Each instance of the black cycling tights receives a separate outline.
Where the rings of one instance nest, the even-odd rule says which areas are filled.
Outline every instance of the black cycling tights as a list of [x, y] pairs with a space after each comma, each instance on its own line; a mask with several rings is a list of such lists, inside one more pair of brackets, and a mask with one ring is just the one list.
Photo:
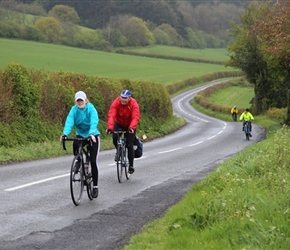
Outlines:
[[[100, 147], [100, 138], [99, 136], [95, 136], [96, 140], [96, 143], [92, 142], [92, 146], [89, 145], [89, 141], [85, 144], [88, 144], [88, 148], [90, 153], [90, 158], [92, 173], [93, 180], [93, 184], [94, 186], [98, 186], [98, 158]], [[74, 141], [73, 146], [73, 150], [75, 156], [78, 152], [78, 147], [79, 145], [77, 141]], [[81, 136], [76, 136], [79, 137]]]

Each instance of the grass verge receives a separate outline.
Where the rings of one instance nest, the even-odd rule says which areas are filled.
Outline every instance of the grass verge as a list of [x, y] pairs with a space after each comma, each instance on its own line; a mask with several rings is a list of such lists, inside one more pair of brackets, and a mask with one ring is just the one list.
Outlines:
[[290, 229], [289, 186], [290, 178], [289, 167], [290, 157], [288, 153], [290, 149], [290, 132], [287, 127], [283, 127], [275, 135], [244, 150], [224, 163], [205, 179], [192, 187], [191, 191], [187, 193], [181, 201], [167, 211], [164, 217], [150, 223], [144, 227], [141, 233], [131, 238], [129, 245], [123, 248], [127, 250], [132, 249], [217, 249], [288, 249], [290, 244]]
[[[133, 249], [207, 249], [239, 249], [243, 250], [250, 249], [288, 249], [290, 244], [290, 206], [289, 202], [290, 164], [290, 157], [288, 153], [290, 149], [290, 132], [287, 126], [281, 128], [278, 123], [263, 116], [256, 116], [254, 122], [266, 127], [268, 131], [267, 139], [247, 148], [222, 164], [206, 178], [192, 187], [191, 191], [186, 194], [181, 201], [167, 211], [165, 216], [146, 225], [140, 233], [132, 237], [129, 243], [124, 249], [128, 250]], [[223, 114], [206, 109], [193, 102], [192, 104], [197, 110], [211, 116], [227, 121], [232, 121], [231, 115]], [[217, 100], [213, 97], [213, 102]]]

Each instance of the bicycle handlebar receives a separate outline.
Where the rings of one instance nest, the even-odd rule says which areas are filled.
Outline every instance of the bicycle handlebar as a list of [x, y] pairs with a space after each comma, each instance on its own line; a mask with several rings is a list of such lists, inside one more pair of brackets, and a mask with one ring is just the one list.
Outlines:
[[92, 146], [92, 141], [91, 137], [85, 138], [80, 138], [76, 137], [76, 138], [63, 137], [62, 141], [63, 149], [66, 150], [65, 143], [65, 141], [90, 141], [90, 146]]
[[114, 130], [116, 131], [112, 131], [112, 133], [121, 134], [127, 133], [129, 131], [125, 130], [127, 131], [121, 130]]

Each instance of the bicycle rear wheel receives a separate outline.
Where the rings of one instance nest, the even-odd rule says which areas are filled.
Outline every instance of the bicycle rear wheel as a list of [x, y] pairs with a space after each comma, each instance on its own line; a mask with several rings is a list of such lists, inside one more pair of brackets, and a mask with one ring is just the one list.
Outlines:
[[85, 174], [85, 180], [86, 184], [85, 182], [88, 198], [91, 200], [93, 200], [92, 194], [93, 186], [93, 182], [92, 175], [91, 171]]
[[245, 127], [245, 132], [246, 140], [249, 140], [250, 138], [250, 131], [249, 124], [246, 124]]
[[118, 146], [117, 151], [117, 159], [116, 163], [117, 167], [117, 175], [119, 183], [121, 183], [123, 179], [123, 171], [121, 159], [123, 158], [121, 156], [122, 152], [121, 154], [122, 150], [122, 147], [120, 146]]
[[122, 166], [124, 170], [127, 181], [128, 180], [130, 176], [130, 173], [128, 172], [129, 168], [129, 163], [127, 155], [127, 147], [124, 147], [122, 157]]
[[72, 163], [71, 167], [70, 180], [70, 185], [71, 197], [73, 202], [77, 207], [80, 203], [84, 187], [84, 175], [83, 171], [82, 162], [83, 161], [79, 156], [75, 156]]

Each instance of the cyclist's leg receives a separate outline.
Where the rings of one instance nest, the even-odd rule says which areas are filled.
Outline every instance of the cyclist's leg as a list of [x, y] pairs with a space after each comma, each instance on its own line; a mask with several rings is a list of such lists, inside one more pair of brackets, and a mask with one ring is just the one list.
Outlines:
[[[73, 154], [76, 155], [78, 154], [79, 142], [77, 141], [73, 141]], [[78, 172], [79, 169], [81, 164], [80, 163], [82, 162], [78, 161], [76, 164], [76, 171]], [[77, 136], [77, 138], [82, 138], [81, 136]]]
[[90, 153], [90, 158], [92, 173], [94, 186], [98, 186], [98, 160], [100, 144], [100, 138], [99, 136], [95, 136], [96, 138], [96, 143], [92, 142], [92, 146], [89, 147]]
[[[115, 122], [114, 123], [114, 131], [122, 131], [127, 129], [123, 127]], [[113, 143], [116, 149], [117, 149], [117, 145], [118, 135], [113, 133], [112, 137], [113, 141]]]
[[[79, 143], [81, 142], [75, 141], [73, 141], [73, 154], [76, 155], [78, 154]], [[75, 137], [77, 138], [82, 138], [82, 137], [78, 135], [78, 136]]]
[[96, 138], [96, 143], [92, 142], [92, 146], [89, 147], [90, 155], [91, 168], [92, 172], [93, 182], [93, 198], [97, 198], [98, 194], [98, 159], [100, 147], [100, 138], [99, 136], [95, 136]]
[[[118, 135], [113, 133], [112, 136], [113, 143], [117, 151], [117, 145]], [[114, 131], [123, 130], [127, 130], [125, 129], [121, 126], [115, 122], [114, 123]], [[119, 160], [118, 159], [117, 153], [116, 151], [115, 161]]]

